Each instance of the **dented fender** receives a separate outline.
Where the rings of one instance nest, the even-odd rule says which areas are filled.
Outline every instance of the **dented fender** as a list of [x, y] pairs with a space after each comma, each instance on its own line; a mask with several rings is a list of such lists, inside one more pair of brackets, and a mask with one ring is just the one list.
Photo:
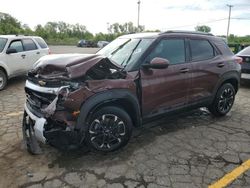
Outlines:
[[84, 103], [81, 107], [80, 114], [77, 120], [75, 128], [84, 132], [86, 131], [88, 118], [90, 114], [91, 114], [100, 106], [108, 102], [121, 99], [125, 100], [133, 109], [135, 114], [133, 119], [134, 126], [140, 126], [141, 124], [141, 115], [140, 106], [137, 99], [136, 95], [129, 90], [127, 89], [111, 89], [96, 94], [88, 99]]

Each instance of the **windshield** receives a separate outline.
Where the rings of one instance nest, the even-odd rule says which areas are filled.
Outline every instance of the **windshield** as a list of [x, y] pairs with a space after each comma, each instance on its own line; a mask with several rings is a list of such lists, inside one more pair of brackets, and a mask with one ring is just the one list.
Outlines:
[[0, 54], [2, 52], [4, 48], [7, 41], [8, 40], [4, 38], [0, 38]]
[[149, 46], [152, 43], [153, 39], [138, 39], [118, 38], [109, 44], [99, 51], [96, 53], [107, 57], [116, 63], [125, 67], [127, 67], [127, 65], [134, 65], [134, 64], [141, 56]]
[[236, 55], [249, 56], [250, 56], [250, 46], [245, 48]]

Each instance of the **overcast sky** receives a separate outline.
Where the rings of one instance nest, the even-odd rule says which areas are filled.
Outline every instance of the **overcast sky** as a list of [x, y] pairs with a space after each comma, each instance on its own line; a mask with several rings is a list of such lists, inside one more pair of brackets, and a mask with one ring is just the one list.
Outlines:
[[[227, 4], [235, 5], [232, 9], [232, 17], [230, 31], [231, 34], [242, 35], [250, 35], [250, 0], [141, 0], [141, 5], [140, 24], [145, 26], [148, 29], [159, 29], [163, 31], [171, 29], [186, 30], [194, 30], [195, 25], [209, 25], [212, 29], [212, 33], [218, 35], [226, 35], [227, 26], [228, 10]], [[107, 23], [111, 24], [115, 22], [123, 23], [130, 21], [137, 25], [137, 0], [8, 0], [0, 0], [0, 12], [8, 13], [15, 17], [24, 24], [28, 24], [32, 28], [38, 24], [44, 24], [49, 21], [62, 21], [73, 24], [78, 23], [86, 26], [89, 31], [94, 33], [99, 32], [107, 32]]]

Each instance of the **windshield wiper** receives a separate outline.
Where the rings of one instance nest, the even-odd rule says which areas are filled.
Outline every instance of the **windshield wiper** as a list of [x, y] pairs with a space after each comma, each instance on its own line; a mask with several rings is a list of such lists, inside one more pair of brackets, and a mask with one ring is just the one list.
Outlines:
[[125, 64], [121, 71], [123, 71], [125, 69], [129, 62], [132, 57], [132, 56], [134, 53], [134, 52], [137, 48], [141, 41], [141, 39], [137, 44], [132, 50], [130, 55], [129, 56], [127, 60], [122, 62], [121, 65], [122, 66], [125, 61]]
[[109, 56], [113, 56], [116, 52], [123, 48], [127, 43], [131, 41], [131, 39], [129, 39], [129, 40], [119, 46], [118, 47], [118, 48], [113, 51]]

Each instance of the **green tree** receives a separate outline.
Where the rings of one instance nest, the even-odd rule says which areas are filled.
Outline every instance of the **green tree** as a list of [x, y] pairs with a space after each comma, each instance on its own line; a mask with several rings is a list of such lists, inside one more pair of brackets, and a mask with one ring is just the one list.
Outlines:
[[112, 24], [111, 24], [109, 29], [108, 30], [112, 33], [118, 35], [126, 34], [128, 33], [143, 32], [145, 29], [145, 27], [141, 25], [138, 27], [134, 26], [133, 23], [134, 22], [127, 22], [123, 24], [116, 23]]
[[27, 24], [23, 24], [22, 27], [22, 31], [23, 29], [22, 33], [25, 35], [33, 35], [34, 33], [34, 32]]
[[15, 18], [8, 14], [4, 13], [1, 13], [0, 11], [0, 34], [18, 34], [22, 33], [21, 23]]
[[46, 40], [48, 39], [49, 35], [42, 25], [40, 25], [40, 24], [36, 26], [35, 29], [35, 35], [36, 35], [40, 36]]
[[210, 27], [205, 25], [200, 25], [202, 26], [197, 26], [195, 27], [195, 31], [206, 32], [207, 33], [211, 32], [211, 28]]

